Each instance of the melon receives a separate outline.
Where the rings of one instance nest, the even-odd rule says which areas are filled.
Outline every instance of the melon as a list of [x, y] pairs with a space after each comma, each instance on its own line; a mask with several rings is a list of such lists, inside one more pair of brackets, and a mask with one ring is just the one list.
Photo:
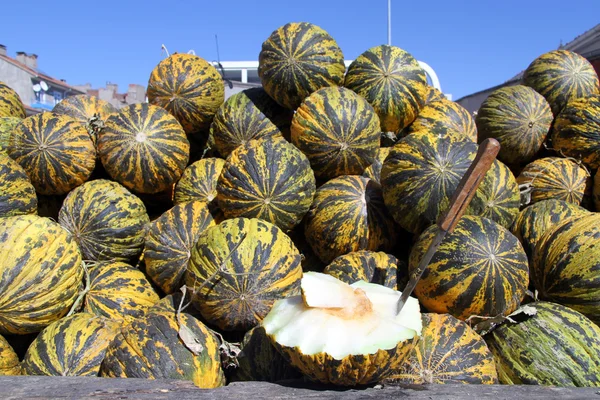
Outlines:
[[26, 112], [23, 104], [19, 96], [16, 91], [11, 88], [5, 83], [0, 81], [0, 117], [13, 117], [22, 119], [26, 117]]
[[591, 176], [587, 170], [572, 159], [556, 157], [546, 157], [534, 161], [526, 166], [521, 172], [517, 178], [518, 185], [529, 185], [528, 194], [531, 203], [549, 199], [563, 200], [578, 205], [589, 200], [591, 196], [592, 186]]
[[429, 313], [422, 314], [423, 324], [423, 331], [417, 344], [408, 356], [407, 361], [387, 379], [396, 383], [419, 385], [428, 384], [498, 384], [498, 379], [494, 359], [485, 342], [468, 324], [447, 314], [438, 314]]
[[70, 116], [55, 114], [48, 111], [26, 118], [13, 129], [10, 136], [7, 151], [8, 155], [24, 168], [37, 192], [46, 195], [58, 195], [65, 194], [82, 184], [90, 178], [96, 163], [96, 150], [92, 139], [85, 128]]
[[459, 104], [450, 100], [444, 98], [439, 100], [430, 102], [423, 107], [416, 118], [407, 129], [407, 134], [421, 130], [425, 130], [441, 137], [454, 136], [459, 140], [466, 140], [477, 141], [477, 128], [475, 122], [469, 112]]
[[183, 284], [184, 275], [190, 258], [191, 250], [198, 240], [201, 234], [216, 224], [205, 203], [199, 200], [195, 200], [180, 204], [167, 211], [149, 225], [146, 235], [143, 255], [147, 273], [154, 283], [160, 287], [164, 293], [169, 294], [176, 292]]
[[346, 175], [332, 179], [317, 189], [313, 203], [305, 219], [305, 237], [311, 248], [321, 261], [327, 264], [339, 256], [352, 252], [361, 250], [384, 251], [391, 251], [396, 242], [396, 227], [384, 203], [380, 185], [370, 179], [360, 176]]
[[102, 130], [108, 117], [118, 111], [114, 106], [106, 101], [97, 98], [99, 97], [82, 94], [67, 97], [54, 106], [52, 112], [59, 114], [70, 116], [76, 120], [87, 129], [93, 140], [96, 146], [98, 133]]
[[599, 93], [599, 80], [595, 69], [589, 61], [577, 53], [567, 50], [555, 50], [543, 54], [534, 60], [526, 69], [523, 76], [523, 84], [532, 88], [546, 98], [555, 116], [565, 107], [569, 101]]
[[555, 118], [551, 135], [551, 139], [553, 148], [564, 155], [581, 161], [589, 168], [594, 170], [600, 167], [600, 95], [596, 94], [588, 97], [573, 100], [569, 102]]
[[139, 193], [152, 194], [164, 191], [174, 184], [181, 176], [189, 160], [189, 142], [181, 126], [176, 119], [162, 108], [149, 104], [142, 103], [130, 105], [108, 119], [98, 138], [98, 151], [104, 168], [112, 178], [131, 190]]
[[399, 260], [395, 257], [389, 254], [382, 252], [376, 252], [363, 250], [342, 255], [333, 260], [330, 264], [326, 266], [323, 272], [332, 276], [343, 282], [350, 284], [361, 280], [382, 285], [393, 289], [397, 289], [398, 266]]
[[0, 376], [15, 375], [22, 375], [22, 369], [19, 358], [15, 351], [10, 344], [4, 337], [0, 335]]
[[[525, 296], [529, 280], [529, 270], [527, 256], [520, 242], [509, 230], [486, 218], [475, 216], [464, 216], [459, 221], [453, 232], [446, 235], [415, 288], [414, 293], [424, 307], [431, 312], [440, 313], [448, 313], [461, 320], [465, 320], [472, 316], [485, 317], [495, 317], [499, 315], [508, 315], [517, 309]], [[409, 259], [409, 273], [413, 274], [439, 229], [435, 224], [423, 232], [412, 249]]]
[[31, 183], [24, 169], [17, 163], [4, 154], [0, 153], [0, 217], [6, 217], [24, 214], [36, 214], [38, 203], [35, 189]]
[[51, 323], [59, 319], [68, 313], [83, 286], [83, 271], [82, 256], [72, 235], [50, 219], [33, 215], [21, 215], [12, 217], [0, 218], [0, 279], [0, 334], [25, 334], [38, 332]]
[[600, 386], [600, 328], [587, 318], [578, 312], [557, 304], [548, 302], [535, 302], [523, 306], [519, 316], [506, 321], [484, 337], [494, 357], [500, 383], [505, 384], [595, 387]]
[[373, 107], [378, 115], [381, 123], [381, 131], [397, 133], [412, 123], [425, 103], [428, 93], [426, 73], [413, 56], [406, 51], [397, 47], [388, 45], [381, 45], [369, 49], [357, 57], [348, 68], [343, 85], [366, 99]]
[[246, 143], [250, 140], [269, 136], [282, 135], [289, 137], [290, 128], [293, 112], [281, 106], [268, 96], [263, 88], [250, 88], [229, 97], [217, 112], [210, 128], [210, 134], [215, 148], [223, 157], [227, 157], [235, 148]]
[[495, 138], [501, 145], [498, 155], [498, 159], [512, 166], [530, 162], [541, 149], [548, 134], [553, 120], [552, 112], [548, 103], [544, 97], [531, 88], [523, 85], [515, 85], [498, 89], [488, 96], [479, 109], [475, 120], [478, 132], [478, 138], [480, 142], [488, 138]]
[[95, 180], [86, 183], [68, 194], [64, 201], [59, 213], [58, 220], [61, 226], [72, 234], [81, 249], [84, 259], [92, 261], [113, 261], [136, 262], [143, 249], [146, 225], [150, 220], [142, 201], [118, 183], [106, 180]]
[[225, 163], [217, 184], [217, 199], [219, 208], [224, 214], [225, 218], [259, 218], [276, 225], [284, 231], [289, 231], [301, 221], [311, 205], [316, 189], [315, 177], [307, 157], [300, 151], [281, 137], [277, 138], [266, 137], [252, 140], [232, 152]]
[[[221, 366], [218, 338], [201, 322], [186, 312], [179, 313], [168, 303], [169, 299], [165, 298], [146, 315], [123, 327], [108, 347], [105, 358], [101, 366], [100, 376], [107, 377], [156, 379], [181, 379], [191, 381], [198, 387], [209, 389], [225, 385], [225, 379]], [[187, 344], [182, 340], [182, 336], [188, 340]]]
[[302, 277], [302, 293], [278, 301], [262, 323], [267, 335], [278, 350], [289, 362], [311, 380], [323, 383], [344, 386], [353, 386], [373, 383], [385, 378], [403, 364], [421, 334], [422, 324], [418, 301], [410, 297], [400, 314], [396, 314], [396, 306], [401, 293], [380, 285], [359, 281], [351, 285], [340, 281], [330, 275], [307, 271]]
[[582, 313], [596, 323], [600, 323], [600, 276], [598, 272], [600, 265], [600, 253], [598, 249], [598, 237], [600, 237], [600, 213], [586, 213], [577, 215], [563, 221], [552, 229], [547, 230], [538, 242], [533, 254], [533, 261], [531, 271], [531, 277], [534, 287], [538, 290], [540, 299], [562, 304]]
[[302, 274], [301, 257], [290, 238], [278, 227], [268, 222], [255, 218], [232, 218], [208, 229], [200, 237], [192, 249], [190, 259], [185, 277], [186, 286], [192, 290], [194, 305], [208, 322], [225, 331], [246, 331], [259, 324], [264, 317], [270, 310], [276, 300], [298, 294]]
[[29, 375], [64, 376], [98, 376], [108, 346], [120, 330], [120, 324], [101, 317], [86, 313], [77, 313], [54, 322], [43, 330], [32, 343], [24, 356], [23, 365], [24, 374]]
[[153, 305], [159, 301], [159, 297], [142, 271], [122, 262], [101, 262], [89, 267], [89, 290], [85, 295], [83, 311], [95, 315], [123, 323], [127, 323], [144, 315]]
[[291, 142], [302, 151], [308, 158], [317, 178], [325, 180], [331, 179], [341, 175], [355, 175], [362, 174], [365, 168], [374, 162], [380, 142], [379, 119], [373, 108], [367, 101], [349, 89], [337, 87], [322, 88], [308, 96], [296, 112], [292, 121], [291, 134]]
[[153, 70], [148, 81], [147, 96], [150, 104], [164, 108], [177, 119], [187, 134], [193, 134], [208, 128], [215, 114], [224, 100], [224, 88], [223, 79], [215, 67], [202, 58], [192, 54], [176, 53], [161, 61]]
[[343, 85], [345, 69], [344, 56], [336, 41], [322, 28], [313, 24], [305, 22], [293, 22], [280, 27], [271, 34], [263, 44], [259, 56], [258, 74], [263, 87], [267, 94], [283, 107], [294, 110], [312, 93], [324, 87]]

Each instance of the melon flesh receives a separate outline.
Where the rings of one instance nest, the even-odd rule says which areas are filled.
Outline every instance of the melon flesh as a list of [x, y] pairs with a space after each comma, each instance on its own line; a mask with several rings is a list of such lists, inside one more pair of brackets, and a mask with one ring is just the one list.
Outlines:
[[324, 352], [336, 359], [341, 359], [347, 356], [373, 354], [380, 350], [392, 350], [401, 342], [420, 336], [422, 328], [420, 308], [417, 299], [410, 297], [399, 315], [395, 315], [396, 305], [401, 293], [381, 285], [360, 281], [349, 285], [329, 275], [313, 272], [308, 272], [303, 275], [301, 286], [303, 295], [277, 301], [262, 323], [266, 333], [270, 335], [281, 345], [289, 347], [298, 347], [303, 354], [311, 355]]

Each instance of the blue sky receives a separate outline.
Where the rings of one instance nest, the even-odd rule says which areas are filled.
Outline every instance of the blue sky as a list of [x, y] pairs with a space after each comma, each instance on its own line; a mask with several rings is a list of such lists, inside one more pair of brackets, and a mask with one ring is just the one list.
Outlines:
[[[292, 21], [307, 21], [321, 26], [335, 38], [343, 51], [346, 59], [353, 59], [370, 47], [385, 43], [387, 39], [387, 0], [304, 0], [228, 1], [130, 0], [90, 2], [72, 1], [5, 1], [1, 4], [0, 43], [6, 45], [11, 56], [17, 51], [39, 54], [39, 68], [55, 77], [65, 79], [72, 84], [91, 82], [94, 87], [103, 86], [108, 81], [118, 83], [123, 91], [129, 83], [146, 84], [152, 68], [162, 59], [161, 44], [165, 44], [171, 52], [194, 49], [199, 56], [209, 60], [216, 60], [215, 33], [219, 38], [221, 61], [257, 60], [262, 43], [276, 27]], [[557, 48], [562, 39], [565, 43], [600, 22], [600, 0], [480, 0], [476, 1], [444, 0], [416, 1], [392, 0], [392, 44], [411, 52], [417, 59], [427, 62], [437, 71], [444, 92], [453, 94], [454, 99], [503, 82], [522, 70], [538, 55]]]

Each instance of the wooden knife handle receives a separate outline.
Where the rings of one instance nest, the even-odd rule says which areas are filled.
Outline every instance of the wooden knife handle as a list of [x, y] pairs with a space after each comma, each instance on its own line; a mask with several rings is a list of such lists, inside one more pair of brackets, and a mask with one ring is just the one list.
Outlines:
[[466, 210], [471, 200], [475, 194], [480, 183], [483, 179], [494, 161], [500, 149], [500, 144], [496, 139], [488, 138], [480, 144], [476, 157], [462, 178], [450, 202], [450, 207], [442, 216], [438, 221], [438, 226], [443, 230], [449, 233], [452, 232], [458, 222]]

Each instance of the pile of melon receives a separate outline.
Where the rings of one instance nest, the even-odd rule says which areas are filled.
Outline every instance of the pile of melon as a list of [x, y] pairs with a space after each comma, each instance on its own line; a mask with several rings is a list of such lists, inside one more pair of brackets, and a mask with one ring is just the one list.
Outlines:
[[[384, 44], [364, 51], [346, 70], [342, 50], [327, 32], [311, 23], [290, 23], [275, 30], [261, 46], [258, 71], [263, 85], [224, 98], [223, 78], [211, 64], [196, 55], [174, 53], [161, 61], [149, 75], [148, 102], [117, 109], [99, 99], [83, 95], [66, 98], [51, 111], [28, 116], [16, 92], [0, 82], [0, 374], [162, 378], [187, 379], [202, 388], [214, 388], [232, 381], [304, 379], [342, 387], [397, 382], [600, 386], [600, 213], [600, 117], [600, 94], [597, 74], [586, 59], [565, 50], [540, 55], [526, 70], [521, 84], [494, 91], [474, 116], [429, 85], [424, 71], [408, 51]], [[446, 236], [401, 313], [395, 311], [400, 294], [439, 229], [436, 225], [484, 138], [498, 138], [502, 149], [454, 231]]]

